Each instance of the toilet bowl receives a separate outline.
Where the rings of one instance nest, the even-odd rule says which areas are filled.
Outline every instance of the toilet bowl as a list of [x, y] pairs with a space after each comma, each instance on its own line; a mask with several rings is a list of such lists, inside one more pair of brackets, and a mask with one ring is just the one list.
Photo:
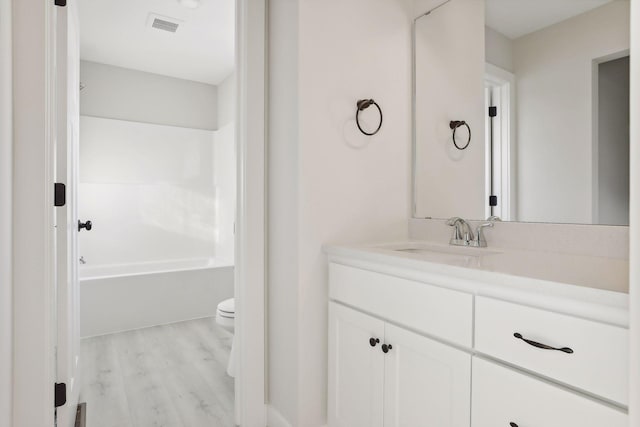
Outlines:
[[235, 316], [235, 302], [234, 298], [230, 298], [219, 303], [217, 307], [216, 320], [217, 324], [221, 326], [224, 329], [232, 333], [234, 332]]
[[[216, 323], [222, 328], [233, 334], [235, 329], [235, 299], [231, 298], [220, 302], [217, 307], [216, 318]], [[233, 336], [231, 350], [227, 370], [227, 374], [232, 377], [235, 377], [235, 354], [234, 350], [235, 346], [235, 335]]]

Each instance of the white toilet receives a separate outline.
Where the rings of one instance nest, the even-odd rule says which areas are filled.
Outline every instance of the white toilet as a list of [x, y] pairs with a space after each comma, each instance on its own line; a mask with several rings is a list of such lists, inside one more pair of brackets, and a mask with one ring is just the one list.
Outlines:
[[217, 324], [234, 335], [232, 342], [231, 350], [227, 370], [227, 374], [232, 377], [235, 377], [235, 362], [234, 364], [235, 356], [234, 357], [235, 339], [234, 329], [235, 321], [235, 299], [231, 298], [220, 302], [217, 307], [216, 320]]

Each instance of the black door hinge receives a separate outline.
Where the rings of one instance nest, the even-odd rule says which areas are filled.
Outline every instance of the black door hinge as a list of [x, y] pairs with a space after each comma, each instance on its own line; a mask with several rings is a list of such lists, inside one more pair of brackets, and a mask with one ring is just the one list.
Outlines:
[[59, 6], [63, 7], [67, 5], [67, 0], [54, 0], [54, 4], [57, 6]]
[[54, 186], [54, 206], [57, 207], [65, 206], [66, 202], [66, 187], [64, 183], [55, 183]]
[[498, 205], [498, 197], [494, 195], [491, 195], [489, 198], [489, 206], [494, 207]]
[[490, 106], [489, 109], [489, 117], [496, 117], [497, 115], [497, 107], [495, 106]]
[[54, 402], [55, 408], [62, 406], [66, 403], [67, 399], [67, 395], [66, 384], [64, 383], [55, 383], [54, 392]]

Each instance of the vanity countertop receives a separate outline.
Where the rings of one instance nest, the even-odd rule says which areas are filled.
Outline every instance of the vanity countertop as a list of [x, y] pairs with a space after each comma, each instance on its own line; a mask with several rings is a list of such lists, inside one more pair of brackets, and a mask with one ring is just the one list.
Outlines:
[[628, 326], [628, 261], [623, 259], [501, 248], [478, 248], [456, 247], [445, 244], [429, 242], [401, 242], [397, 243], [358, 245], [325, 245], [325, 251], [329, 256], [330, 261], [378, 271], [415, 280], [420, 280], [480, 295], [490, 296], [626, 327]]

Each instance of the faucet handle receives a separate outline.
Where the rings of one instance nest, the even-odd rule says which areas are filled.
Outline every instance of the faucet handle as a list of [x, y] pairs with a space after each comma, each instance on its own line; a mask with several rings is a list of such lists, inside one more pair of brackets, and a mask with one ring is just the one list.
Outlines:
[[486, 223], [479, 224], [476, 229], [476, 233], [475, 234], [474, 239], [471, 243], [471, 246], [478, 247], [487, 247], [487, 243], [483, 232], [484, 228], [490, 228], [494, 227], [494, 222], [484, 222]]
[[449, 243], [452, 245], [466, 245], [467, 239], [461, 237], [460, 225], [464, 220], [460, 217], [452, 217], [447, 220], [446, 223], [449, 226], [453, 227], [453, 233]]
[[463, 219], [460, 217], [451, 217], [446, 221], [446, 225], [451, 226], [457, 226], [457, 224]]

